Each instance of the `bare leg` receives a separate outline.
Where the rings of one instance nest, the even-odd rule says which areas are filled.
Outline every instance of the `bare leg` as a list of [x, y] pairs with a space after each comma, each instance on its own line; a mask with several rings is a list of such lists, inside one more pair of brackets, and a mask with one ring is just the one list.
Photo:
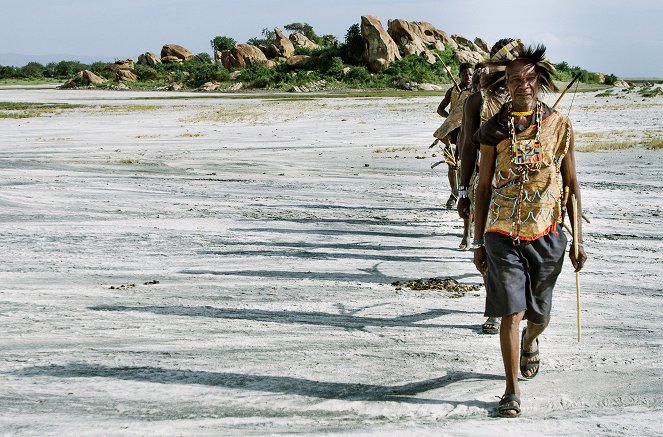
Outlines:
[[519, 348], [520, 337], [519, 326], [525, 312], [520, 312], [508, 316], [502, 317], [500, 332], [500, 343], [506, 378], [506, 382], [505, 395], [512, 394], [520, 395], [520, 391], [518, 383], [519, 363]]
[[457, 170], [453, 167], [449, 165], [448, 172], [448, 177], [449, 183], [451, 190], [451, 194], [446, 204], [447, 209], [452, 209], [455, 205], [458, 197], [457, 176]]
[[[523, 340], [523, 351], [528, 352], [533, 352], [538, 351], [538, 345], [536, 342], [536, 338], [545, 330], [549, 323], [549, 319], [543, 324], [535, 324], [529, 321], [527, 323], [527, 328], [525, 336]], [[528, 358], [523, 357], [520, 364], [524, 366], [527, 362], [531, 362], [539, 360], [539, 355], [537, 354]], [[538, 372], [538, 365], [523, 374], [523, 376], [528, 377]]]
[[463, 219], [464, 221], [463, 237], [461, 242], [459, 246], [459, 249], [464, 250], [468, 250], [470, 249], [469, 240], [471, 236], [470, 227], [470, 223], [471, 224], [469, 219]]

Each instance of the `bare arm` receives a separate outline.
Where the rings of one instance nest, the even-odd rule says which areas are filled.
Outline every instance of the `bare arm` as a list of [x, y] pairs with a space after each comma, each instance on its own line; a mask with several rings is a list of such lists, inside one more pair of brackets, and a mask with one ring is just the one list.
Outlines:
[[460, 157], [461, 163], [459, 184], [462, 186], [468, 186], [476, 165], [477, 153], [477, 144], [473, 141], [474, 133], [479, 129], [480, 123], [480, 111], [481, 97], [480, 93], [474, 93], [465, 100], [463, 107], [463, 115], [461, 129], [463, 134], [460, 138]]
[[437, 113], [442, 117], [445, 118], [449, 116], [449, 114], [446, 109], [446, 107], [450, 104], [451, 100], [451, 98], [452, 88], [449, 88], [446, 93], [443, 99], [439, 105], [437, 109]]
[[[577, 179], [574, 150], [574, 136], [571, 127], [569, 148], [561, 164], [561, 173], [564, 187], [568, 187], [568, 197], [566, 203], [566, 210], [570, 219], [572, 230], [575, 232], [574, 226], [577, 226], [579, 252], [576, 260], [573, 248], [572, 248], [569, 255], [572, 263], [576, 271], [580, 271], [584, 265], [587, 258], [583, 246], [582, 221], [582, 207], [579, 183]], [[573, 218], [573, 206], [572, 197], [574, 194], [577, 204], [577, 217], [575, 221]]]
[[[481, 152], [479, 178], [478, 185], [474, 195], [475, 207], [474, 234], [476, 239], [482, 239], [485, 231], [486, 224], [492, 191], [491, 184], [495, 166], [495, 148], [487, 145], [481, 145]], [[486, 252], [484, 247], [478, 247], [474, 252], [474, 261], [475, 265], [480, 272], [485, 275], [487, 272], [487, 265]]]

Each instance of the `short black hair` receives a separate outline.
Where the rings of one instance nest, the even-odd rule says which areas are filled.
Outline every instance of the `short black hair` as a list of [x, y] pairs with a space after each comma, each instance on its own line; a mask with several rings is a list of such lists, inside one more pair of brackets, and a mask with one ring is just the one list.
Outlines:
[[463, 71], [468, 69], [472, 69], [473, 67], [470, 63], [464, 62], [466, 63], [461, 63], [459, 66], [459, 74], [463, 72]]

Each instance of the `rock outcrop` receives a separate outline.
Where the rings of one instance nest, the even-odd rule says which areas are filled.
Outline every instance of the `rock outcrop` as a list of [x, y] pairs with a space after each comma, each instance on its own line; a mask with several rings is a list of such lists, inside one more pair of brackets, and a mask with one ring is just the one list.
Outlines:
[[421, 55], [425, 56], [428, 62], [432, 64], [436, 62], [437, 58], [431, 49], [445, 50], [446, 46], [457, 47], [457, 44], [444, 32], [434, 27], [431, 23], [423, 22], [409, 22], [405, 20], [397, 19], [388, 21], [388, 33], [397, 44], [403, 47], [405, 55]]
[[[161, 54], [161, 58], [162, 62], [167, 63], [187, 61], [191, 60], [194, 56], [189, 50], [179, 45], [175, 44], [167, 44], [162, 47]], [[178, 59], [175, 61], [172, 59]]]
[[146, 65], [152, 67], [162, 63], [161, 58], [159, 57], [155, 54], [151, 52], [146, 52], [138, 56], [138, 64], [142, 65]]
[[130, 71], [134, 70], [134, 61], [131, 59], [128, 59], [124, 60], [120, 60], [113, 62], [115, 63], [108, 64], [107, 69], [113, 71], [126, 70]]
[[246, 68], [256, 64], [265, 65], [268, 61], [266, 56], [258, 47], [248, 44], [238, 44], [230, 50], [221, 51], [218, 56], [220, 61], [225, 68], [229, 70], [240, 68]]
[[364, 44], [364, 50], [363, 57], [372, 72], [377, 72], [388, 68], [390, 64], [396, 60], [401, 58], [398, 47], [392, 38], [384, 29], [378, 17], [374, 16], [361, 16], [361, 33]]
[[84, 70], [79, 72], [61, 86], [61, 88], [73, 88], [81, 86], [92, 86], [104, 84], [107, 80], [99, 76], [88, 70]]
[[280, 56], [287, 58], [293, 55], [295, 50], [294, 45], [291, 40], [284, 35], [279, 28], [274, 28], [275, 36], [275, 40], [273, 45]]
[[302, 64], [307, 62], [310, 60], [311, 56], [305, 55], [294, 55], [286, 59], [286, 62], [291, 65], [293, 65]]
[[122, 82], [127, 81], [136, 81], [138, 80], [138, 76], [133, 72], [129, 70], [125, 69], [118, 69], [117, 71], [116, 69], [116, 74], [117, 80]]
[[315, 49], [319, 49], [320, 47], [319, 45], [312, 41], [304, 35], [300, 33], [296, 32], [289, 36], [289, 38], [293, 43], [293, 45], [297, 48]]

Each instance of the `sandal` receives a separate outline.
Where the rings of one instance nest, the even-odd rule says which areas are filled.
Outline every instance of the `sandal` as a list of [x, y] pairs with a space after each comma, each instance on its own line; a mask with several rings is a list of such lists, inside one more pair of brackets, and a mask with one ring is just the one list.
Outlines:
[[496, 320], [497, 319], [493, 317], [489, 317], [482, 325], [481, 327], [482, 329], [482, 333], [487, 334], [499, 334], [500, 322]]
[[498, 413], [500, 417], [507, 418], [511, 418], [518, 417], [521, 412], [520, 401], [519, 397], [515, 394], [506, 394], [501, 397], [498, 406]]
[[[522, 365], [523, 358], [528, 359], [539, 355], [539, 346], [538, 336], [536, 339], [537, 348], [536, 351], [530, 352], [525, 352], [523, 346], [527, 327], [522, 330], [521, 341], [520, 366], [520, 371], [523, 378], [528, 379], [532, 379], [538, 374], [540, 367], [540, 359], [532, 361], [528, 361], [526, 364]], [[529, 372], [536, 369], [533, 373], [528, 376], [525, 375], [525, 372]]]
[[455, 195], [452, 193], [448, 199], [446, 203], [446, 207], [447, 209], [451, 209], [455, 207], [457, 199]]

